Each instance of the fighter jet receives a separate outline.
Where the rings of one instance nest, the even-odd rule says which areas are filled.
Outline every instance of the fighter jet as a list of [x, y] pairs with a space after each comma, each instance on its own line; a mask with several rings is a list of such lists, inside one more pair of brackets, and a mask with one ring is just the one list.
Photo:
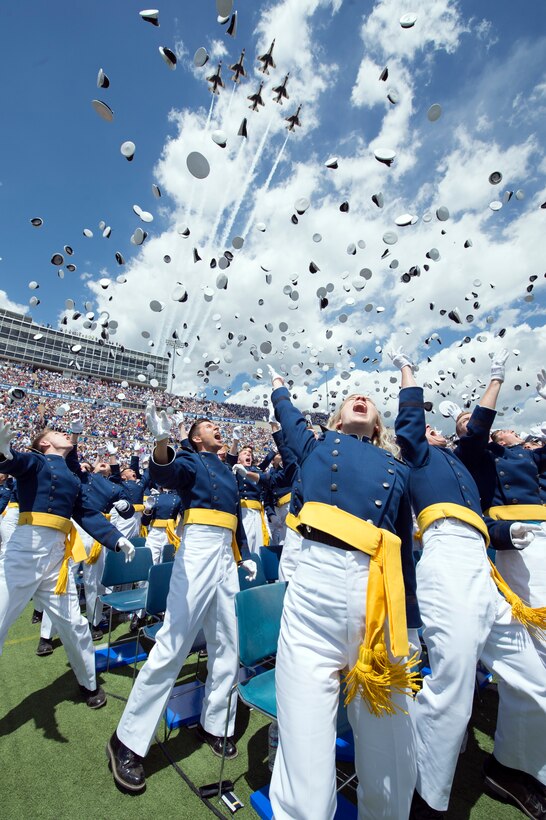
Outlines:
[[290, 131], [294, 131], [296, 126], [301, 127], [301, 123], [299, 118], [299, 114], [302, 106], [302, 104], [300, 104], [297, 109], [295, 113], [285, 118], [285, 120], [290, 124], [286, 127]]
[[221, 71], [222, 63], [221, 61], [218, 63], [217, 72], [207, 77], [207, 82], [211, 83], [210, 91], [214, 94], [219, 95], [219, 88], [224, 88], [224, 83], [221, 77]]
[[253, 104], [248, 107], [254, 111], [258, 110], [259, 105], [263, 106], [265, 105], [262, 98], [261, 93], [264, 84], [262, 81], [259, 86], [257, 91], [253, 94], [252, 94], [247, 97]]
[[258, 61], [263, 63], [263, 66], [258, 70], [265, 74], [269, 74], [269, 68], [275, 68], [276, 65], [273, 59], [272, 54], [275, 43], [275, 38], [271, 44], [268, 50], [265, 54], [258, 56]]
[[230, 71], [235, 72], [231, 78], [233, 82], [238, 83], [241, 77], [246, 77], [246, 72], [243, 65], [245, 54], [245, 49], [243, 48], [238, 61], [234, 64], [230, 66]]
[[272, 89], [275, 94], [274, 101], [282, 105], [283, 103], [283, 98], [287, 100], [289, 96], [286, 89], [286, 85], [289, 77], [289, 73], [287, 73], [282, 83], [276, 87]]

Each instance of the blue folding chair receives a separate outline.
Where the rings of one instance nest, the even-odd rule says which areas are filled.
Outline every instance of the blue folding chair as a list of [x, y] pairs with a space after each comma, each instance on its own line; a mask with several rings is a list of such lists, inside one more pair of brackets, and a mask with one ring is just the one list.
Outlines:
[[256, 577], [253, 581], [249, 581], [246, 579], [247, 571], [244, 567], [238, 567], [239, 586], [241, 591], [248, 589], [253, 588], [267, 584], [267, 579], [265, 575], [261, 559], [259, 555], [253, 552], [251, 555], [251, 559], [256, 562], [257, 568], [257, 573]]
[[173, 562], [166, 562], [150, 566], [148, 576], [148, 585], [146, 591], [145, 611], [146, 615], [151, 616], [157, 620], [152, 624], [143, 626], [138, 630], [134, 665], [133, 670], [133, 684], [136, 674], [137, 661], [140, 639], [142, 635], [149, 640], [155, 641], [157, 633], [163, 624], [163, 619], [159, 617], [165, 612], [167, 599], [173, 567]]
[[235, 596], [235, 605], [238, 623], [239, 663], [251, 673], [245, 679], [240, 681], [231, 689], [228, 702], [221, 767], [218, 788], [218, 797], [223, 791], [234, 789], [230, 781], [222, 782], [225, 759], [225, 752], [232, 696], [236, 692], [243, 703], [272, 719], [276, 719], [277, 715], [275, 684], [275, 669], [271, 668], [258, 673], [256, 667], [276, 654], [277, 648], [286, 583], [266, 584], [241, 591]]
[[280, 556], [282, 551], [282, 547], [277, 545], [260, 546], [260, 555], [265, 577], [268, 583], [278, 581], [279, 577], [279, 570]]
[[162, 552], [162, 556], [161, 561], [164, 563], [173, 562], [175, 557], [176, 551], [174, 545], [170, 543], [164, 545]]
[[131, 543], [135, 546], [136, 549], [141, 548], [146, 546], [146, 538], [141, 536], [136, 536], [130, 539]]
[[[150, 548], [137, 548], [132, 562], [126, 562], [124, 552], [106, 551], [105, 563], [101, 583], [106, 587], [113, 587], [140, 582], [148, 579], [148, 574], [153, 562]], [[98, 600], [110, 607], [106, 671], [109, 671], [112, 622], [112, 616], [114, 611], [125, 613], [137, 611], [145, 606], [147, 592], [147, 588], [128, 588], [98, 596]]]

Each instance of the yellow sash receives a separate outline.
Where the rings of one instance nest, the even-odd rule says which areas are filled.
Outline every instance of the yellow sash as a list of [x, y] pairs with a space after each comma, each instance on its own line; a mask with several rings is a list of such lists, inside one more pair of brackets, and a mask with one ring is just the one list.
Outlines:
[[264, 546], [268, 546], [270, 542], [269, 532], [267, 528], [264, 509], [263, 505], [260, 501], [251, 499], [241, 499], [240, 504], [242, 508], [258, 510], [260, 512], [262, 533], [262, 542]]
[[183, 518], [184, 524], [205, 524], [225, 528], [231, 530], [232, 534], [232, 549], [234, 557], [237, 562], [241, 561], [241, 555], [236, 540], [237, 520], [237, 516], [226, 512], [204, 508], [191, 508], [185, 510]]
[[153, 519], [150, 524], [150, 527], [162, 528], [166, 530], [166, 534], [169, 542], [178, 550], [180, 543], [180, 538], [175, 531], [176, 523], [175, 519]]
[[546, 521], [546, 505], [535, 505], [531, 504], [519, 505], [496, 506], [489, 508], [485, 513], [485, 515], [495, 520], [510, 521]]
[[[299, 514], [300, 523], [321, 531], [343, 541], [370, 556], [370, 562], [367, 591], [365, 636], [359, 652], [359, 658], [352, 670], [346, 675], [346, 703], [350, 702], [358, 692], [365, 701], [370, 711], [377, 716], [394, 713], [398, 707], [392, 701], [392, 691], [411, 693], [418, 690], [418, 673], [410, 671], [416, 657], [404, 660], [409, 651], [405, 603], [405, 593], [400, 553], [401, 539], [395, 535], [336, 507], [316, 502], [306, 502]], [[391, 654], [402, 659], [394, 662], [389, 658], [385, 644], [385, 623], [388, 617]]]
[[54, 594], [62, 594], [66, 593], [68, 577], [68, 564], [71, 556], [76, 563], [86, 559], [86, 552], [80, 536], [71, 520], [54, 514], [39, 512], [22, 512], [19, 516], [18, 525], [32, 525], [48, 527], [65, 533], [65, 551]]
[[[93, 543], [93, 544], [86, 562], [87, 564], [91, 565], [95, 564], [98, 560], [101, 554], [102, 548], [102, 544], [96, 540]], [[107, 520], [111, 519], [111, 513], [102, 513]]]
[[2, 512], [2, 516], [6, 516], [7, 509], [19, 508], [19, 504], [16, 502], [8, 502], [8, 503]]
[[285, 522], [287, 526], [294, 531], [301, 535], [298, 528], [300, 523], [298, 517], [288, 511]]
[[280, 507], [290, 502], [291, 498], [291, 492], [288, 492], [282, 496], [276, 501], [276, 505]]
[[[533, 632], [540, 638], [544, 640], [546, 636], [546, 607], [538, 608], [532, 608], [524, 603], [511, 589], [502, 577], [493, 562], [489, 561], [491, 568], [491, 574], [494, 582], [511, 607], [513, 617], [524, 625], [529, 631]], [[487, 526], [482, 518], [472, 511], [456, 504], [445, 503], [432, 505], [424, 509], [418, 516], [418, 525], [422, 532], [436, 520], [446, 517], [452, 517], [464, 521], [480, 531], [484, 537], [487, 547], [490, 542]], [[546, 520], [546, 506], [544, 510], [544, 518], [539, 517], [543, 509], [538, 505], [514, 505], [494, 507], [489, 509], [485, 514], [496, 520], [533, 520]], [[515, 510], [519, 515], [512, 515]]]
[[420, 533], [422, 533], [437, 520], [448, 518], [454, 518], [472, 526], [480, 532], [485, 540], [486, 546], [488, 546], [490, 541], [487, 525], [481, 516], [472, 510], [461, 505], [449, 502], [444, 502], [431, 505], [422, 510], [419, 514], [417, 518]]
[[133, 505], [135, 512], [143, 512], [144, 510], [144, 504], [133, 504]]

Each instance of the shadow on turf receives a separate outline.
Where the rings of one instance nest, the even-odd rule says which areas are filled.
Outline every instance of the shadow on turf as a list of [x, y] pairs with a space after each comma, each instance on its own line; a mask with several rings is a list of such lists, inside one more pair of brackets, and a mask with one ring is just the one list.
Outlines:
[[[496, 724], [498, 701], [498, 695], [495, 688], [488, 688], [474, 702], [473, 711], [469, 727], [469, 732], [466, 750], [460, 757], [453, 785], [448, 814], [448, 818], [455, 818], [459, 820], [468, 820], [472, 814], [476, 815], [476, 805], [484, 793], [483, 770], [483, 765], [493, 748], [493, 741]], [[482, 748], [478, 740], [478, 733], [484, 736], [486, 749]], [[495, 817], [495, 809], [491, 815]]]
[[36, 728], [42, 730], [45, 738], [61, 743], [70, 742], [59, 731], [56, 716], [56, 707], [66, 702], [83, 703], [73, 671], [69, 670], [44, 687], [31, 693], [19, 704], [10, 710], [0, 721], [0, 737], [8, 735], [16, 731], [28, 722], [34, 722]]

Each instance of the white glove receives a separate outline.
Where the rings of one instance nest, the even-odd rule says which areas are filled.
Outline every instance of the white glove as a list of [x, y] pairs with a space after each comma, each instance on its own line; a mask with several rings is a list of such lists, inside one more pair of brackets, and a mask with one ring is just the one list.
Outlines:
[[411, 657], [418, 652], [416, 660], [420, 658], [422, 651], [422, 647], [418, 631], [416, 628], [408, 628], [409, 657]]
[[284, 385], [284, 379], [281, 375], [276, 372], [272, 366], [268, 364], [267, 366], [268, 370], [271, 380], [272, 384], [276, 379], [280, 379]]
[[234, 441], [240, 441], [243, 435], [243, 430], [241, 426], [235, 426], [232, 433], [232, 437]]
[[530, 433], [533, 437], [541, 440], [546, 441], [546, 422], [542, 422], [541, 424], [534, 426], [530, 427]]
[[83, 422], [81, 418], [76, 418], [71, 421], [70, 432], [74, 434], [81, 434], [83, 431]]
[[546, 399], [546, 369], [541, 369], [537, 375], [537, 383], [536, 387], [537, 393], [541, 398]]
[[510, 537], [513, 545], [516, 549], [521, 550], [529, 546], [534, 539], [536, 532], [541, 532], [543, 528], [539, 525], [516, 522], [510, 526]]
[[125, 562], [131, 562], [135, 555], [135, 548], [133, 544], [127, 538], [123, 537], [117, 541], [116, 547], [116, 551], [120, 551], [124, 552], [125, 556]]
[[257, 566], [256, 562], [250, 559], [248, 559], [241, 562], [239, 566], [241, 566], [249, 573], [245, 576], [246, 580], [251, 582], [255, 580], [257, 576]]
[[2, 455], [5, 460], [11, 460], [13, 457], [10, 447], [10, 443], [15, 434], [9, 423], [5, 423], [0, 422], [0, 455]]
[[144, 513], [149, 514], [154, 508], [156, 504], [156, 502], [155, 498], [149, 496], [144, 503]]
[[490, 374], [490, 378], [503, 382], [505, 378], [505, 364], [509, 356], [509, 351], [502, 349], [496, 353], [492, 360]]
[[148, 402], [146, 409], [146, 424], [149, 431], [154, 437], [156, 442], [164, 441], [170, 437], [171, 425], [171, 421], [165, 410], [158, 413], [153, 400]]
[[106, 448], [108, 454], [112, 456], [116, 454], [118, 449], [111, 441], [107, 441]]
[[462, 410], [454, 401], [446, 400], [439, 403], [439, 410], [442, 416], [446, 417], [446, 418], [450, 417], [456, 421], [458, 417], [462, 412]]
[[411, 360], [404, 352], [402, 347], [398, 347], [397, 349], [391, 349], [387, 351], [387, 355], [388, 355], [392, 362], [393, 366], [401, 370], [404, 366], [409, 366], [413, 369], [413, 364]]
[[120, 513], [123, 513], [127, 511], [130, 507], [130, 502], [124, 499], [121, 499], [113, 503], [113, 507]]
[[141, 443], [137, 441], [136, 440], [133, 444], [133, 451], [137, 453], [141, 451]]
[[241, 464], [237, 463], [232, 466], [232, 471], [235, 475], [239, 475], [243, 478], [247, 478], [249, 471]]
[[172, 414], [171, 418], [177, 428], [178, 428], [185, 423], [185, 416], [183, 412], [179, 411], [175, 412], [177, 413]]

